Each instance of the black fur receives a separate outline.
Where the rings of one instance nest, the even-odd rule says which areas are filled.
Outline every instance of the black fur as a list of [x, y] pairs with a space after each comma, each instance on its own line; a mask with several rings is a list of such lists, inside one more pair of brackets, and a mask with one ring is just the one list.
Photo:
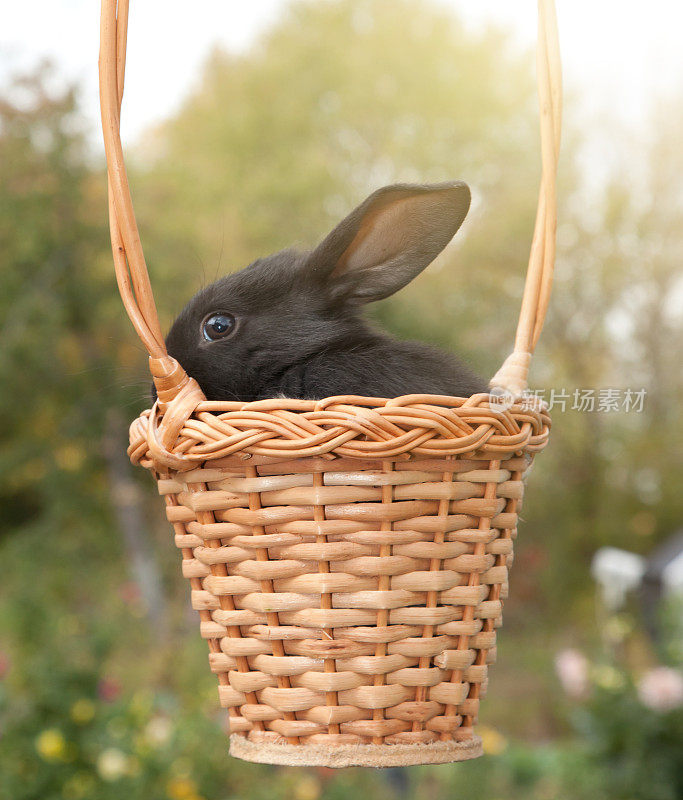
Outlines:
[[[288, 250], [258, 260], [241, 271], [221, 279], [198, 293], [176, 319], [166, 339], [168, 351], [200, 385], [208, 399], [249, 401], [280, 396], [314, 399], [343, 394], [388, 397], [417, 393], [465, 396], [486, 390], [484, 382], [450, 356], [419, 343], [399, 341], [371, 327], [361, 314], [359, 305], [389, 295], [417, 275], [440, 252], [460, 225], [469, 205], [469, 192], [463, 184], [441, 184], [430, 187], [394, 186], [376, 192], [338, 226], [311, 254]], [[208, 314], [222, 311], [231, 313], [238, 321], [233, 334], [223, 340], [205, 341], [201, 326]]]

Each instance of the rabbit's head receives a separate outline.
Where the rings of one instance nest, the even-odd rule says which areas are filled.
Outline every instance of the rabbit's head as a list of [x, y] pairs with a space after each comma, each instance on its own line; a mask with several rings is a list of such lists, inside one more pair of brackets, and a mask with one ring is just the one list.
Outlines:
[[218, 280], [194, 296], [175, 321], [167, 337], [168, 352], [177, 359], [189, 375], [196, 379], [209, 399], [249, 400], [264, 396], [267, 387], [277, 386], [277, 378], [294, 365], [347, 342], [351, 349], [369, 331], [357, 313], [361, 305], [388, 297], [411, 281], [446, 247], [466, 216], [470, 202], [470, 191], [461, 181], [429, 185], [391, 185], [373, 193], [347, 217], [312, 251], [304, 253], [289, 249], [261, 259], [242, 270]]

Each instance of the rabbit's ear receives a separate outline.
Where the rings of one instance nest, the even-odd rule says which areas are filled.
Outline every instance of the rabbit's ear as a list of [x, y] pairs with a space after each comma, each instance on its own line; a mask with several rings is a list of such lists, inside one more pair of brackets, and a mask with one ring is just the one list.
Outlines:
[[334, 229], [310, 255], [305, 265], [311, 274], [323, 282], [333, 299], [354, 303], [367, 303], [387, 297], [407, 284], [431, 263], [446, 246], [463, 222], [470, 205], [470, 189], [462, 181], [428, 185], [399, 184], [385, 187], [372, 194]]

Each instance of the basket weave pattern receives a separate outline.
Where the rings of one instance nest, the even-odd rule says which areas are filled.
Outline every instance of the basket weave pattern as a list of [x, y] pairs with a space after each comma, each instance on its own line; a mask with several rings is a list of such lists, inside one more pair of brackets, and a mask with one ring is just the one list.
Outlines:
[[506, 412], [490, 409], [485, 395], [467, 399], [420, 397], [375, 402], [366, 398], [336, 398], [319, 403], [285, 400], [246, 404], [200, 402], [183, 426], [168, 461], [179, 455], [188, 460], [183, 470], [170, 469], [151, 457], [149, 444], [158, 440], [154, 413], [147, 412], [132, 425], [130, 457], [155, 471], [191, 587], [192, 606], [200, 612], [202, 635], [209, 641], [211, 670], [218, 675], [220, 702], [229, 710], [231, 731], [255, 743], [324, 744], [418, 744], [472, 741], [479, 702], [486, 690], [488, 665], [495, 661], [496, 629], [500, 624], [525, 476], [534, 452], [545, 446], [549, 422], [547, 415], [517, 406]]

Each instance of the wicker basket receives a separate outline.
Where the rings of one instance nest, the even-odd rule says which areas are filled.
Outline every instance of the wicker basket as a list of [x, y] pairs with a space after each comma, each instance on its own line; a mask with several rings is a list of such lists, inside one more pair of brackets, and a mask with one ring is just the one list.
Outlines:
[[[278, 399], [245, 404], [207, 401], [195, 381], [165, 352], [128, 191], [119, 135], [128, 3], [103, 0], [100, 65], [102, 109], [109, 174], [112, 245], [119, 286], [128, 312], [148, 352], [159, 401], [131, 424], [129, 456], [156, 476], [201, 623], [201, 634], [209, 643], [211, 669], [218, 677], [220, 703], [230, 711], [231, 754], [248, 760], [282, 764], [391, 766], [457, 761], [481, 755], [481, 741], [473, 732], [494, 654], [525, 480], [533, 455], [547, 444], [550, 420], [545, 410], [519, 402], [507, 406], [486, 394], [466, 398], [415, 395], [392, 400], [346, 396], [316, 402]], [[492, 383], [518, 398], [525, 386], [529, 362], [547, 306], [554, 248], [554, 181], [559, 143], [559, 84], [553, 4], [541, 3], [539, 48], [544, 151], [542, 191], [516, 347]]]

